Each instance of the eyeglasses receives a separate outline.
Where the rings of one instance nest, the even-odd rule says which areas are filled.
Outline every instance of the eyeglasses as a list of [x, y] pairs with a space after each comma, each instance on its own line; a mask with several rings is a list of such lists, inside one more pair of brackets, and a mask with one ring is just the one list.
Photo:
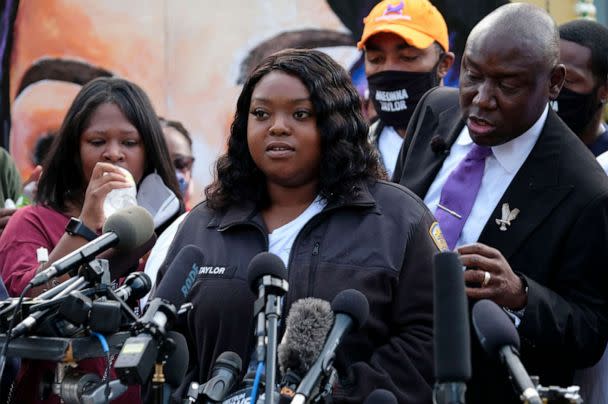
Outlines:
[[188, 156], [179, 155], [174, 158], [173, 163], [174, 166], [176, 170], [184, 171], [185, 170], [189, 170], [191, 169], [195, 159], [194, 157]]

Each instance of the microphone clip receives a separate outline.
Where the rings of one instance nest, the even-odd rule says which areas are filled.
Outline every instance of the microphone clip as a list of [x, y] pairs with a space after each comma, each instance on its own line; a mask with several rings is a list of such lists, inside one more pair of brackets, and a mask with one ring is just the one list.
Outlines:
[[96, 285], [100, 284], [103, 285], [111, 285], [111, 279], [109, 267], [109, 261], [106, 259], [95, 259], [83, 265], [78, 272], [78, 275], [82, 276], [85, 280], [91, 284]]
[[434, 135], [431, 139], [430, 143], [430, 147], [433, 152], [433, 153], [437, 154], [448, 155], [450, 151], [445, 139], [438, 135]]

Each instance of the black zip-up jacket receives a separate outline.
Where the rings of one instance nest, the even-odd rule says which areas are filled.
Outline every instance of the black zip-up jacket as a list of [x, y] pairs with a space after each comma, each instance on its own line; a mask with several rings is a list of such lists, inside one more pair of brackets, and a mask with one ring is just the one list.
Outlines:
[[[370, 315], [365, 325], [359, 330], [345, 337], [337, 352], [335, 365], [340, 377], [340, 386], [334, 393], [334, 401], [340, 403], [361, 403], [375, 388], [385, 388], [395, 393], [400, 403], [430, 403], [433, 372], [433, 317], [432, 257], [438, 250], [437, 227], [433, 217], [421, 200], [403, 186], [383, 181], [363, 185], [357, 198], [344, 204], [330, 204], [303, 227], [293, 244], [288, 265], [289, 291], [285, 298], [283, 313], [287, 313], [294, 300], [309, 296], [331, 301], [340, 291], [350, 288], [357, 289], [365, 294], [370, 304]], [[255, 298], [247, 282], [247, 267], [253, 256], [268, 249], [267, 230], [260, 213], [252, 206], [231, 208], [222, 214], [212, 211], [203, 202], [191, 211], [180, 228], [159, 271], [159, 278], [172, 276], [164, 273], [182, 247], [189, 244], [198, 245], [204, 252], [203, 267], [212, 267], [210, 271], [200, 271], [188, 297], [195, 307], [188, 315], [186, 335], [190, 342], [190, 367], [198, 381], [206, 381], [217, 355], [229, 350], [238, 353], [245, 364], [249, 362], [254, 344], [253, 331], [253, 303]]]

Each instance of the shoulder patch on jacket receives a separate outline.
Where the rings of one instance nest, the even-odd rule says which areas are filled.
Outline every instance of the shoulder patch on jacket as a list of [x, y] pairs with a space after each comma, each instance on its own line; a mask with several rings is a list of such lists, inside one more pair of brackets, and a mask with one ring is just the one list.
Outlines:
[[449, 251], [448, 246], [446, 241], [441, 231], [439, 224], [435, 220], [431, 225], [429, 229], [429, 234], [431, 238], [437, 247], [441, 251]]

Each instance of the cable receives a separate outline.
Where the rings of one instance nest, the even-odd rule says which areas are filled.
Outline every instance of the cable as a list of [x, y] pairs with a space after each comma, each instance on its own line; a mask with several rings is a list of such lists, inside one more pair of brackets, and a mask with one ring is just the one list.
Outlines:
[[104, 393], [105, 395], [106, 404], [109, 402], [110, 390], [110, 352], [108, 343], [106, 339], [102, 334], [95, 332], [91, 332], [91, 335], [98, 338], [102, 346], [103, 351], [106, 353], [106, 367], [104, 375], [106, 382], [106, 388]]
[[[6, 334], [6, 338], [4, 343], [2, 347], [2, 351], [0, 353], [0, 379], [2, 378], [6, 362], [6, 355], [11, 337], [11, 332], [15, 322], [16, 316], [21, 307], [23, 299], [33, 286], [31, 283], [28, 283], [22, 292], [19, 298], [18, 302], [13, 311], [13, 314]], [[0, 387], [0, 397], [1, 395], [1, 385]]]
[[250, 404], [255, 404], [257, 400], [257, 395], [261, 377], [264, 370], [264, 362], [259, 362], [256, 371], [253, 387], [251, 394], [250, 400]]

